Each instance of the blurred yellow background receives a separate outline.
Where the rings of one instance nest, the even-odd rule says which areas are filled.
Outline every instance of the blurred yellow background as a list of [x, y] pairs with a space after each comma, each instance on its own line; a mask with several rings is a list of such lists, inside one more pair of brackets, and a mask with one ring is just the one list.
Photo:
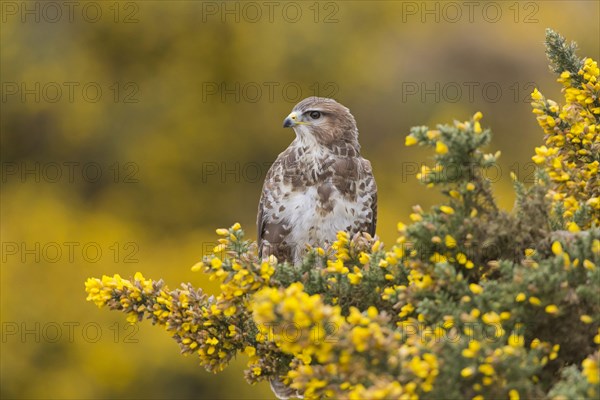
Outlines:
[[223, 373], [215, 376], [204, 371], [193, 357], [180, 357], [177, 345], [163, 330], [144, 323], [128, 328], [123, 315], [102, 310], [85, 301], [84, 282], [87, 277], [118, 273], [126, 277], [140, 270], [147, 278], [164, 278], [171, 288], [188, 281], [213, 293], [217, 288], [189, 269], [215, 241], [214, 229], [240, 221], [250, 237], [255, 238], [255, 217], [262, 181], [271, 161], [293, 140], [293, 131], [281, 127], [283, 119], [300, 99], [314, 94], [333, 97], [350, 108], [358, 122], [363, 155], [372, 162], [379, 189], [379, 236], [387, 243], [394, 241], [396, 222], [406, 220], [413, 204], [429, 207], [442, 197], [418, 184], [415, 174], [431, 155], [421, 149], [403, 147], [404, 139], [411, 126], [466, 119], [478, 110], [484, 113], [483, 125], [492, 127], [495, 135], [489, 151], [502, 150], [499, 168], [490, 172], [500, 204], [509, 209], [514, 200], [508, 172], [515, 171], [521, 180], [532, 181], [533, 167], [530, 157], [543, 135], [530, 111], [528, 95], [536, 85], [548, 97], [560, 101], [560, 86], [548, 68], [543, 45], [545, 28], [551, 27], [580, 45], [579, 55], [600, 58], [599, 1], [400, 2], [392, 1], [201, 2], [197, 1], [21, 2], [5, 1], [1, 3], [1, 157], [2, 161], [1, 226], [2, 257], [1, 278], [1, 397], [19, 399], [103, 399], [272, 398], [268, 385], [248, 386], [243, 379], [244, 355]]

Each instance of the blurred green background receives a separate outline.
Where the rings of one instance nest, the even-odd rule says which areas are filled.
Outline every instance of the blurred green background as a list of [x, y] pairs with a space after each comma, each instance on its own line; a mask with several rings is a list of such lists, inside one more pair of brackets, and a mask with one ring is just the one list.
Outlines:
[[403, 147], [410, 126], [466, 119], [478, 110], [484, 112], [483, 126], [491, 126], [495, 134], [490, 151], [502, 150], [499, 169], [490, 172], [500, 204], [509, 209], [514, 201], [509, 175], [511, 169], [524, 181], [532, 179], [531, 154], [543, 137], [527, 102], [534, 85], [549, 97], [560, 101], [560, 87], [548, 69], [543, 46], [545, 28], [551, 27], [580, 45], [580, 55], [599, 59], [599, 1], [457, 2], [344, 1], [340, 2], [202, 2], [198, 1], [80, 2], [1, 2], [1, 158], [2, 163], [1, 224], [2, 259], [1, 276], [1, 398], [96, 399], [272, 398], [268, 385], [248, 386], [240, 374], [247, 360], [242, 356], [222, 374], [214, 376], [200, 368], [196, 359], [178, 355], [178, 347], [163, 330], [144, 324], [128, 328], [123, 315], [98, 309], [85, 301], [84, 282], [87, 277], [118, 273], [128, 277], [140, 270], [146, 277], [164, 278], [172, 288], [188, 280], [214, 293], [216, 287], [189, 269], [215, 242], [214, 229], [239, 221], [254, 239], [256, 212], [262, 181], [270, 163], [293, 140], [293, 131], [281, 128], [282, 121], [298, 100], [311, 95], [331, 96], [350, 108], [358, 122], [363, 155], [371, 160], [379, 188], [379, 234], [386, 243], [394, 242], [396, 222], [408, 220], [412, 205], [432, 206], [441, 196], [419, 185], [414, 174], [431, 155], [421, 149]]

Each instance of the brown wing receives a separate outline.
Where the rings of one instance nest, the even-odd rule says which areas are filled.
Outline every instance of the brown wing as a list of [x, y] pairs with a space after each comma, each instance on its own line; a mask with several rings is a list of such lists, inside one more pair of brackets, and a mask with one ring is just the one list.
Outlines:
[[291, 260], [291, 247], [286, 244], [285, 239], [289, 233], [289, 227], [287, 227], [282, 219], [273, 218], [273, 215], [277, 213], [276, 204], [280, 202], [282, 194], [280, 189], [283, 182], [285, 159], [287, 156], [287, 150], [279, 156], [266, 175], [258, 208], [257, 223], [257, 240], [259, 257], [264, 258], [273, 255], [280, 261]]
[[362, 167], [361, 180], [362, 181], [359, 185], [359, 189], [364, 186], [364, 191], [363, 196], [365, 205], [370, 207], [370, 212], [369, 219], [365, 224], [363, 231], [368, 233], [372, 236], [374, 236], [376, 232], [377, 218], [377, 202], [378, 198], [377, 193], [377, 188], [371, 165], [369, 161], [363, 158], [360, 161]]
[[372, 219], [370, 224], [369, 224], [367, 232], [373, 237], [374, 237], [376, 232], [377, 218], [377, 192], [375, 191], [372, 195], [372, 203], [371, 207], [372, 213]]

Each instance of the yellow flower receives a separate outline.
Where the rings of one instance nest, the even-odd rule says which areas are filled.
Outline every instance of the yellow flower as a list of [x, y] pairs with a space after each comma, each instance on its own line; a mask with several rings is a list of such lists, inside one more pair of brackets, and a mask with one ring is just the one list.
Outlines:
[[531, 257], [537, 252], [534, 249], [528, 248], [526, 249], [525, 250], [525, 256], [527, 257]]
[[476, 355], [477, 357], [477, 351], [470, 348], [466, 349], [463, 349], [461, 355], [465, 358], [475, 358]]
[[440, 141], [437, 141], [436, 144], [435, 152], [442, 155], [447, 153], [448, 152], [448, 148], [447, 145]]
[[241, 229], [241, 224], [237, 222], [235, 223], [234, 224], [231, 229], [234, 231], [237, 231]]
[[223, 311], [223, 314], [228, 317], [234, 315], [237, 310], [237, 307], [234, 305], [227, 308]]
[[518, 391], [514, 389], [513, 389], [509, 391], [509, 400], [520, 400], [520, 397]]
[[535, 155], [530, 158], [535, 162], [535, 163], [539, 165], [544, 163], [545, 161], [545, 157], [540, 155]]
[[586, 324], [591, 324], [593, 321], [592, 317], [588, 315], [581, 315], [580, 318], [581, 321]]
[[538, 298], [534, 296], [531, 296], [529, 299], [529, 303], [533, 305], [537, 306], [541, 305], [541, 300]]
[[483, 288], [479, 285], [474, 283], [472, 283], [469, 285], [469, 289], [475, 294], [479, 294], [483, 292]]
[[200, 261], [201, 262], [199, 262], [195, 264], [191, 267], [191, 271], [196, 272], [201, 271], [204, 267], [204, 263]]
[[587, 259], [586, 258], [583, 262], [584, 269], [585, 268], [591, 270], [595, 269], [595, 264], [589, 260]]
[[214, 338], [207, 338], [205, 341], [205, 343], [213, 345], [215, 345], [219, 343], [219, 341], [216, 337]]
[[217, 269], [221, 268], [222, 264], [222, 262], [220, 259], [215, 257], [210, 262], [213, 269]]
[[518, 335], [513, 334], [509, 336], [508, 342], [509, 346], [514, 347], [523, 347], [524, 345], [524, 337], [519, 335]]
[[472, 376], [474, 373], [475, 372], [473, 367], [467, 367], [461, 370], [461, 376], [466, 378]]
[[557, 241], [556, 241], [552, 243], [552, 247], [551, 248], [553, 253], [558, 256], [562, 254], [563, 253], [563, 249], [561, 243]]
[[479, 111], [478, 111], [474, 114], [473, 119], [475, 121], [479, 121], [483, 118], [483, 114]]
[[217, 228], [216, 231], [217, 235], [221, 236], [225, 236], [229, 235], [229, 230], [224, 228]]
[[557, 306], [553, 304], [551, 304], [545, 307], [545, 312], [549, 314], [553, 315], [557, 314], [559, 310]]
[[409, 217], [413, 222], [417, 222], [422, 221], [422, 217], [421, 214], [415, 213], [411, 213], [409, 216]]
[[584, 376], [586, 376], [588, 382], [594, 385], [600, 383], [600, 370], [597, 361], [591, 358], [586, 358], [582, 363], [582, 372]]
[[580, 231], [580, 229], [578, 225], [575, 222], [571, 221], [568, 225], [567, 227], [568, 231], [572, 232], [576, 232]]
[[452, 207], [443, 205], [444, 206], [440, 206], [440, 211], [442, 211], [444, 213], [449, 215], [454, 214], [455, 211], [454, 210]]
[[495, 372], [495, 371], [492, 365], [490, 364], [484, 363], [486, 364], [481, 364], [478, 369], [479, 371], [485, 375], [489, 376], [493, 376]]
[[381, 246], [381, 242], [378, 240], [376, 240], [371, 247], [371, 251], [374, 252], [378, 251], [379, 250]]
[[370, 329], [365, 327], [357, 326], [352, 329], [351, 334], [351, 338], [353, 343], [355, 347], [358, 352], [362, 352], [366, 350], [368, 346], [368, 341], [370, 337]]
[[437, 252], [433, 253], [431, 257], [429, 257], [429, 260], [437, 264], [438, 263], [443, 263], [447, 261], [448, 261], [447, 257]]
[[539, 92], [537, 88], [535, 88], [533, 93], [531, 95], [532, 99], [535, 100], [541, 100], [543, 97], [541, 93]]
[[358, 285], [361, 281], [363, 277], [363, 275], [357, 267], [354, 267], [354, 273], [348, 273], [348, 278], [349, 282], [353, 285]]
[[480, 344], [477, 340], [472, 340], [471, 342], [470, 340], [468, 347], [472, 352], [476, 353], [481, 349], [481, 345]]
[[361, 252], [359, 256], [359, 262], [364, 265], [370, 262], [370, 257], [367, 253], [363, 252]]
[[134, 313], [127, 315], [126, 321], [128, 322], [128, 323], [133, 325], [134, 324], [137, 322], [138, 322], [138, 315]]
[[489, 313], [485, 313], [482, 317], [482, 321], [487, 324], [495, 324], [500, 322], [500, 317], [497, 313], [493, 312], [487, 312]]
[[410, 303], [408, 303], [403, 306], [402, 306], [400, 314], [399, 312], [399, 317], [402, 318], [412, 313], [415, 309], [415, 307]]
[[446, 235], [445, 238], [445, 243], [446, 247], [451, 248], [452, 248], [456, 247], [457, 243], [455, 239], [450, 235]]
[[343, 260], [338, 259], [334, 261], [330, 260], [327, 261], [327, 270], [328, 272], [339, 273], [345, 274], [349, 272], [348, 268], [344, 266], [344, 264]]
[[469, 191], [473, 191], [475, 189], [475, 185], [473, 183], [469, 182], [468, 184], [467, 182], [466, 189]]
[[439, 137], [440, 135], [440, 131], [438, 130], [428, 130], [426, 134], [429, 139], [432, 140], [433, 140]]
[[219, 253], [223, 251], [226, 247], [226, 245], [224, 244], [219, 244], [213, 248], [213, 253]]
[[412, 135], [408, 135], [405, 140], [405, 146], [410, 146], [414, 145], [418, 143], [417, 139], [413, 136]]

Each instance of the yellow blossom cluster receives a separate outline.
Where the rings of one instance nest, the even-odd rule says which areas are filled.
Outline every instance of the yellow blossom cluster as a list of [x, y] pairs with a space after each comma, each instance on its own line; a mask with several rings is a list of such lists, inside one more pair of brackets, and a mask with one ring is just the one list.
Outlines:
[[[151, 280], [146, 280], [140, 272], [136, 272], [133, 281], [123, 279], [118, 273], [111, 277], [104, 275], [101, 279], [95, 278], [88, 278], [85, 284], [86, 292], [88, 293], [87, 300], [94, 302], [99, 308], [107, 305], [112, 309], [117, 308], [127, 310], [128, 316], [127, 320], [131, 323], [135, 323], [146, 313], [151, 313], [156, 322], [162, 325], [166, 325], [168, 317], [172, 309], [172, 296], [166, 291], [161, 289], [162, 282], [155, 283]], [[149, 308], [145, 300], [150, 297], [154, 297], [154, 300]]]
[[600, 381], [600, 369], [599, 367], [600, 355], [598, 352], [592, 355], [585, 359], [582, 363], [582, 371], [588, 382], [593, 385], [597, 385]]
[[[269, 282], [275, 270], [274, 266], [276, 262], [273, 258], [262, 261], [236, 257], [247, 252], [249, 243], [242, 241], [243, 233], [240, 224], [236, 224], [229, 229], [220, 229], [216, 232], [222, 236], [212, 254], [191, 268], [195, 271], [203, 270], [209, 274], [211, 279], [221, 280], [221, 293], [217, 296], [208, 297], [201, 292], [185, 285], [180, 289], [169, 291], [162, 281], [145, 280], [139, 271], [131, 281], [116, 275], [112, 277], [104, 276], [100, 279], [91, 278], [86, 281], [87, 300], [95, 302], [99, 307], [107, 305], [112, 309], [122, 310], [128, 314], [128, 321], [134, 323], [145, 316], [171, 333], [180, 345], [183, 353], [196, 353], [205, 367], [212, 371], [219, 371], [226, 367], [237, 351], [246, 349], [247, 328], [253, 328], [252, 324], [247, 322], [244, 313], [251, 309], [250, 296]], [[260, 351], [269, 352], [274, 350], [266, 346], [258, 346]], [[258, 367], [253, 364], [254, 372], [259, 375]], [[258, 360], [255, 355], [250, 360], [252, 364]], [[245, 262], [243, 268], [240, 262]]]
[[[482, 112], [477, 112], [469, 120], [461, 122], [455, 120], [453, 126], [443, 125], [438, 125], [436, 129], [430, 129], [424, 126], [412, 128], [410, 134], [406, 136], [405, 145], [410, 146], [417, 145], [431, 147], [435, 152], [435, 161], [434, 167], [422, 166], [416, 178], [429, 187], [433, 187], [435, 184], [457, 182], [464, 179], [464, 188], [471, 192], [482, 185], [477, 181], [480, 177], [473, 176], [475, 166], [490, 167], [500, 155], [500, 151], [493, 154], [483, 154], [478, 149], [489, 142], [491, 135], [489, 129], [482, 129], [481, 122], [483, 116]], [[456, 199], [460, 199], [462, 193], [455, 191], [449, 194]], [[462, 156], [457, 157], [457, 153]]]
[[[386, 398], [415, 399], [418, 392], [428, 392], [432, 390], [438, 371], [438, 361], [434, 354], [416, 346], [403, 343], [402, 336], [398, 331], [389, 327], [386, 315], [373, 306], [362, 312], [354, 307], [350, 307], [348, 315], [344, 316], [341, 307], [325, 304], [320, 295], [308, 295], [301, 283], [295, 283], [284, 289], [264, 288], [255, 295], [253, 316], [265, 337], [269, 337], [286, 353], [295, 357], [285, 378], [292, 388], [299, 390], [305, 398], [342, 397], [353, 399], [371, 398], [382, 399]], [[390, 354], [389, 349], [399, 349]], [[373, 381], [372, 385], [365, 384]]]
[[181, 289], [171, 291], [160, 281], [145, 280], [139, 271], [132, 280], [123, 279], [118, 274], [112, 277], [104, 276], [100, 279], [91, 278], [85, 283], [89, 301], [95, 302], [99, 307], [108, 306], [112, 309], [122, 310], [129, 315], [127, 319], [131, 324], [145, 317], [168, 331], [180, 345], [183, 353], [188, 354], [196, 353], [208, 370], [221, 371], [233, 356], [232, 350], [240, 347], [241, 332], [225, 320], [223, 310], [199, 291], [194, 290], [191, 286], [183, 285]]
[[[566, 103], [561, 107], [555, 102], [545, 98], [536, 88], [532, 95], [533, 112], [537, 115], [537, 120], [545, 134], [545, 144], [535, 149], [535, 154], [532, 158], [535, 163], [543, 167], [552, 184], [548, 194], [554, 202], [561, 205], [562, 215], [566, 222], [565, 228], [572, 231], [588, 228], [591, 222], [600, 225], [600, 183], [598, 177], [600, 146], [600, 69], [596, 61], [586, 58], [578, 72], [578, 79], [573, 79], [573, 72], [563, 71], [558, 80], [562, 85]], [[593, 216], [590, 221], [579, 226], [574, 219], [575, 215], [585, 205]]]
[[203, 271], [208, 274], [210, 280], [219, 280], [221, 293], [217, 297], [215, 303], [222, 309], [225, 316], [231, 316], [237, 312], [239, 307], [249, 307], [246, 301], [248, 295], [252, 294], [264, 286], [268, 284], [275, 271], [276, 259], [272, 256], [265, 260], [249, 259], [247, 253], [249, 243], [243, 240], [243, 232], [239, 223], [235, 223], [231, 228], [227, 229], [222, 228], [215, 230], [220, 237], [218, 241], [219, 243], [213, 250], [213, 254], [206, 256], [203, 260], [192, 267], [192, 271]]

